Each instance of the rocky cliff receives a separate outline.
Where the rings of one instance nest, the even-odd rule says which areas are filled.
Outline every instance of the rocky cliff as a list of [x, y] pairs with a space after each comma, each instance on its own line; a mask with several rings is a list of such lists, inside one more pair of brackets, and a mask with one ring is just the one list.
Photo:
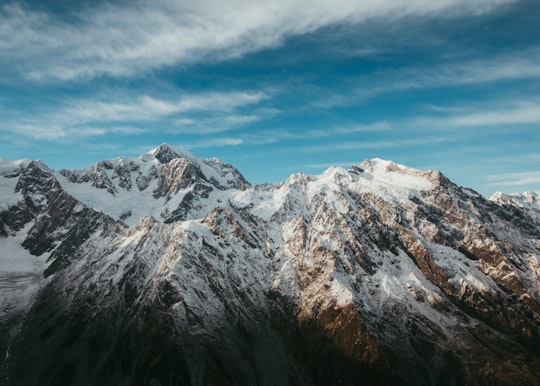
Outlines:
[[500, 195], [489, 200], [469, 189], [458, 187], [437, 171], [420, 171], [376, 158], [347, 169], [332, 167], [319, 176], [293, 175], [285, 182], [273, 185], [250, 185], [234, 167], [218, 160], [203, 160], [165, 145], [139, 157], [103, 161], [84, 170], [54, 172], [38, 161], [0, 161], [0, 285], [2, 289], [0, 323], [1, 381], [7, 385], [434, 385], [540, 384], [540, 209]]

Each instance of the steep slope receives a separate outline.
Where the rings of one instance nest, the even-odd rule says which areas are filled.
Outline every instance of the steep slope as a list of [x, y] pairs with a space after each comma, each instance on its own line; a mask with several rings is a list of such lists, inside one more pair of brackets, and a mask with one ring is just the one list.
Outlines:
[[248, 188], [249, 184], [238, 171], [231, 166], [216, 159], [201, 160], [188, 153], [163, 144], [159, 147], [137, 158], [120, 157], [114, 160], [102, 161], [84, 170], [60, 170], [57, 177], [63, 188], [74, 197], [94, 208], [116, 219], [121, 220], [133, 226], [144, 216], [152, 216], [166, 222], [171, 222], [191, 217], [198, 217], [215, 204], [223, 190]]
[[[528, 211], [518, 206], [502, 205], [459, 187], [435, 171], [420, 171], [376, 158], [346, 170], [334, 167], [319, 176], [293, 175], [280, 185], [250, 185], [234, 168], [217, 160], [201, 160], [164, 144], [141, 158], [104, 161], [82, 171], [53, 172], [33, 161], [7, 162], [3, 172], [2, 211], [3, 246], [18, 246], [18, 260], [38, 259], [41, 263], [32, 273], [45, 269], [46, 281], [38, 281], [39, 291], [19, 314], [15, 330], [12, 316], [4, 319], [12, 334], [4, 342], [3, 376], [8, 384], [208, 385], [227, 384], [263, 385], [392, 384], [501, 384], [540, 385], [540, 226]], [[35, 175], [32, 184], [20, 180], [27, 174]], [[36, 232], [32, 230], [46, 218], [52, 218]], [[34, 235], [55, 235], [54, 242]]]
[[112, 219], [79, 202], [64, 192], [51, 170], [40, 162], [27, 160], [12, 162], [0, 159], [0, 184], [1, 188], [0, 221], [1, 252], [0, 257], [0, 283], [2, 289], [0, 321], [0, 347], [2, 354], [9, 355], [9, 347], [12, 336], [18, 332], [25, 312], [31, 305], [39, 288], [46, 283], [45, 278], [68, 266], [72, 255], [88, 240], [101, 237], [106, 234], [119, 232], [123, 227]]
[[490, 199], [490, 200], [499, 204], [500, 205], [512, 206], [525, 211], [535, 220], [537, 224], [540, 224], [540, 192], [531, 192], [521, 193], [505, 194], [501, 192], [496, 192]]
[[531, 209], [536, 210], [540, 210], [540, 192], [533, 192], [519, 193], [505, 194], [501, 192], [497, 192], [489, 199], [500, 204], [505, 204], [512, 205], [517, 207]]

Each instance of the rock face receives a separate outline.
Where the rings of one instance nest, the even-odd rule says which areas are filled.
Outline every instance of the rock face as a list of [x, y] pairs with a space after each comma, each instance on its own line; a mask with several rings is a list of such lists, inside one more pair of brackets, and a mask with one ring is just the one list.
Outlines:
[[1, 298], [0, 329], [1, 383], [9, 385], [413, 385], [447, 385], [540, 384], [540, 225], [538, 208], [499, 196], [488, 201], [474, 191], [458, 187], [437, 171], [419, 171], [379, 159], [369, 160], [348, 170], [332, 167], [319, 176], [294, 175], [278, 185], [250, 185], [235, 168], [218, 160], [204, 160], [164, 145], [136, 159], [119, 158], [101, 162], [84, 170], [54, 172], [37, 161], [0, 161], [0, 286], [7, 294]]

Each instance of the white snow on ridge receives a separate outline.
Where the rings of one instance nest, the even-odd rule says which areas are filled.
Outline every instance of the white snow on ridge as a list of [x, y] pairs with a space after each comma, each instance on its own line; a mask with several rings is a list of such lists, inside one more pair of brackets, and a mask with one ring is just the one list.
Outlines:
[[23, 198], [21, 193], [15, 191], [18, 180], [17, 176], [21, 168], [25, 167], [31, 160], [26, 159], [14, 161], [11, 161], [0, 158], [0, 211], [7, 210], [10, 206], [15, 205]]
[[44, 280], [43, 276], [43, 272], [46, 266], [46, 258], [48, 254], [40, 256], [34, 256], [21, 246], [21, 234], [26, 234], [24, 230], [18, 237], [13, 237], [1, 238], [0, 261], [0, 320], [25, 310], [31, 303], [31, 299], [35, 297]]
[[[112, 184], [114, 189], [113, 193], [101, 188], [93, 187], [94, 181], [80, 182], [73, 182], [61, 174], [56, 172], [56, 177], [65, 191], [89, 207], [102, 212], [116, 219], [121, 219], [132, 227], [143, 217], [150, 216], [161, 220], [170, 213], [177, 209], [186, 195], [193, 190], [192, 185], [182, 189], [170, 196], [154, 198], [154, 194], [158, 188], [158, 178], [163, 164], [154, 156], [173, 157], [183, 157], [200, 169], [207, 181], [216, 183], [222, 188], [229, 186], [235, 179], [234, 168], [216, 159], [207, 160], [197, 159], [191, 154], [162, 145], [162, 146], [142, 155], [138, 158], [132, 158], [120, 157], [110, 161], [106, 161], [110, 166], [98, 168], [98, 163], [84, 170], [72, 171], [79, 176], [89, 176], [96, 173], [105, 175]], [[224, 196], [219, 188], [214, 190], [205, 202], [205, 207], [200, 210], [201, 218], [205, 215], [212, 205], [221, 206], [220, 202], [227, 202], [236, 190], [230, 188], [230, 194]], [[121, 186], [120, 178], [114, 170], [118, 165], [128, 169], [131, 188], [127, 189]], [[137, 182], [137, 178], [144, 178], [148, 184], [141, 190]]]
[[350, 189], [359, 193], [373, 193], [388, 201], [397, 202], [401, 202], [408, 201], [411, 195], [418, 195], [420, 191], [426, 191], [434, 188], [434, 183], [427, 178], [430, 172], [426, 172], [410, 168], [392, 162], [376, 158], [368, 161], [364, 161], [360, 166], [364, 171], [355, 175], [356, 177], [350, 185]]
[[16, 160], [8, 160], [0, 157], [0, 175], [4, 175], [5, 174], [14, 172], [28, 165], [31, 161], [31, 160], [24, 158], [26, 159]]
[[[158, 177], [163, 167], [161, 160], [184, 158], [200, 169], [206, 180], [219, 185], [219, 189], [213, 189], [208, 198], [200, 201], [202, 207], [195, 209], [191, 207], [191, 216], [204, 217], [212, 208], [232, 206], [240, 208], [251, 207], [250, 211], [255, 216], [267, 221], [287, 203], [300, 211], [307, 206], [314, 196], [322, 194], [326, 202], [340, 212], [346, 212], [347, 208], [337, 196], [343, 188], [359, 194], [370, 193], [390, 202], [402, 203], [426, 190], [432, 190], [437, 182], [432, 179], [436, 172], [421, 171], [377, 158], [365, 161], [346, 170], [340, 167], [331, 167], [318, 176], [308, 176], [300, 174], [294, 174], [281, 184], [262, 186], [244, 186], [238, 183], [239, 174], [233, 167], [217, 159], [200, 159], [185, 151], [164, 144], [137, 158], [122, 157], [96, 164], [86, 169], [72, 172], [79, 177], [100, 174], [112, 184], [114, 192], [92, 186], [93, 181], [81, 182], [73, 182], [59, 173], [54, 174], [65, 191], [86, 205], [109, 215], [114, 218], [123, 220], [127, 225], [132, 226], [145, 216], [152, 216], [160, 222], [179, 207], [187, 193], [193, 193], [192, 184], [167, 197], [154, 198], [154, 193], [158, 188]], [[13, 194], [17, 178], [6, 178], [3, 171], [13, 169], [30, 160], [10, 161], [1, 160], [0, 165], [0, 209], [17, 202], [23, 197]], [[128, 178], [131, 186], [129, 190], [121, 186], [121, 178]], [[122, 175], [117, 174], [116, 167], [121, 167], [124, 171]], [[138, 178], [142, 178], [145, 182], [142, 186], [138, 183]]]
[[123, 218], [128, 225], [135, 225], [142, 217], [149, 216], [160, 218], [160, 215], [165, 206], [165, 199], [161, 198], [158, 200], [153, 197], [153, 192], [157, 184], [157, 180], [150, 180], [148, 187], [141, 192], [137, 187], [136, 181], [132, 181], [132, 186], [131, 190], [127, 190], [119, 186], [117, 178], [112, 180], [115, 185], [116, 191], [114, 196], [106, 190], [93, 187], [91, 182], [75, 183], [71, 182], [61, 174], [57, 173], [56, 176], [62, 187], [66, 192], [89, 207], [102, 212], [116, 219]]
[[0, 252], [0, 273], [6, 274], [7, 273], [32, 273], [41, 274], [45, 266], [45, 259], [42, 255], [41, 257], [35, 256], [21, 246], [20, 241], [12, 237], [2, 238], [2, 249]]
[[17, 204], [23, 197], [20, 192], [15, 192], [17, 182], [17, 178], [7, 178], [0, 175], [0, 211], [6, 210], [10, 207]]
[[[423, 316], [445, 331], [459, 321], [450, 313], [446, 316], [433, 306], [444, 301], [443, 291], [427, 279], [411, 258], [401, 249], [398, 254], [381, 248], [369, 257], [378, 269], [370, 276], [351, 263], [341, 271], [332, 264], [316, 266], [314, 260], [304, 259], [304, 234], [316, 247], [347, 255], [345, 241], [355, 242], [354, 228], [343, 236], [333, 231], [333, 222], [340, 226], [342, 221], [354, 221], [352, 217], [342, 216], [360, 208], [354, 206], [353, 194], [371, 194], [386, 201], [376, 208], [406, 208], [409, 200], [437, 187], [439, 172], [418, 170], [376, 158], [350, 168], [331, 167], [318, 176], [294, 174], [281, 184], [245, 186], [234, 168], [216, 159], [206, 160], [198, 159], [188, 153], [162, 146], [136, 158], [119, 157], [70, 174], [54, 173], [65, 191], [81, 202], [75, 210], [80, 210], [86, 205], [123, 221], [131, 227], [125, 234], [102, 238], [97, 233], [90, 238], [82, 249], [89, 257], [97, 251], [108, 251], [95, 267], [81, 259], [72, 274], [75, 281], [81, 268], [92, 270], [97, 283], [104, 286], [109, 276], [118, 285], [135, 259], [153, 268], [140, 277], [139, 286], [151, 288], [155, 277], [170, 279], [182, 294], [183, 300], [201, 315], [220, 317], [226, 312], [201, 272], [210, 272], [215, 283], [223, 288], [228, 300], [236, 293], [254, 297], [253, 304], [264, 304], [264, 299], [255, 299], [269, 291], [249, 291], [255, 287], [277, 290], [291, 298], [299, 298], [303, 290], [296, 270], [327, 269], [327, 276], [332, 278], [320, 292], [330, 296], [335, 307], [344, 307], [351, 303], [384, 317], [388, 310], [406, 308], [414, 314]], [[13, 303], [6, 303], [6, 297], [25, 305], [43, 282], [42, 273], [46, 265], [44, 258], [32, 256], [21, 245], [24, 229], [17, 236], [0, 239], [0, 318], [20, 309]], [[424, 245], [453, 287], [485, 293], [498, 286], [477, 265], [454, 248], [426, 242]], [[260, 243], [266, 238], [267, 249], [249, 247], [238, 238], [213, 233], [209, 221], [201, 219], [216, 208], [244, 209], [235, 212], [240, 227], [254, 225], [256, 230], [265, 227], [262, 236], [255, 232]], [[23, 199], [21, 194], [15, 194], [17, 168], [28, 161], [6, 161], [0, 159], [0, 210]], [[156, 224], [178, 209], [189, 210], [186, 221], [176, 221], [172, 224]], [[432, 234], [427, 226], [432, 226], [435, 235], [438, 227], [427, 221], [418, 224], [419, 237]], [[538, 256], [530, 254], [528, 262], [532, 270], [538, 267]], [[186, 195], [195, 195], [202, 190], [202, 196], [183, 204]], [[180, 161], [164, 165], [171, 157], [186, 157]], [[179, 175], [194, 179], [180, 185]], [[105, 181], [109, 190], [92, 186]], [[303, 216], [312, 215], [317, 221], [308, 222]], [[523, 200], [534, 201], [535, 196], [524, 196]], [[252, 222], [245, 210], [258, 218]], [[206, 255], [200, 252], [204, 248], [211, 252]], [[97, 175], [104, 181], [91, 180]], [[301, 268], [294, 267], [301, 260]], [[239, 306], [231, 300], [233, 307]], [[530, 282], [535, 280], [531, 273]]]
[[[115, 190], [114, 194], [102, 189], [92, 186], [93, 181], [83, 182], [72, 182], [60, 173], [56, 173], [56, 177], [65, 191], [89, 207], [102, 212], [116, 219], [122, 219], [130, 226], [134, 225], [142, 218], [146, 216], [152, 216], [157, 219], [161, 218], [162, 211], [168, 209], [164, 198], [155, 199], [153, 193], [157, 186], [157, 178], [151, 178], [152, 170], [160, 165], [158, 160], [145, 154], [138, 158], [130, 158], [120, 157], [110, 161], [115, 166], [120, 164], [128, 167], [133, 164], [138, 170], [130, 173], [131, 186], [130, 190], [121, 187], [119, 178], [113, 175], [114, 169], [104, 169], [100, 171], [105, 173], [114, 186]], [[148, 186], [143, 190], [139, 190], [136, 179], [140, 175], [148, 179]], [[77, 172], [81, 174], [85, 172], [90, 173], [96, 170], [98, 163], [88, 168]], [[187, 191], [177, 193], [175, 202], [182, 199]]]
[[319, 176], [309, 177], [308, 188], [308, 194], [310, 202], [315, 195], [324, 194], [326, 202], [340, 212], [346, 212], [347, 208], [342, 205], [342, 201], [336, 195], [344, 188], [359, 194], [371, 193], [389, 202], [402, 203], [407, 201], [414, 196], [419, 196], [421, 191], [425, 191], [433, 189], [435, 185], [431, 177], [433, 172], [425, 172], [387, 161], [376, 158], [364, 161], [361, 165], [353, 165], [350, 170], [334, 166], [329, 168]]
[[501, 204], [503, 203], [513, 205], [520, 208], [540, 210], [540, 191], [536, 192], [514, 193], [509, 194], [505, 194], [501, 192], [497, 192], [492, 195], [489, 200]]
[[[294, 174], [283, 183], [267, 186], [239, 186], [238, 182], [239, 174], [233, 167], [217, 159], [200, 159], [185, 151], [164, 144], [137, 158], [119, 157], [113, 160], [98, 163], [85, 169], [72, 171], [77, 177], [96, 175], [109, 181], [112, 185], [113, 194], [105, 189], [93, 186], [94, 180], [73, 182], [57, 171], [55, 176], [65, 191], [89, 207], [121, 220], [133, 227], [142, 217], [149, 216], [161, 220], [178, 208], [185, 196], [193, 189], [189, 186], [168, 197], [154, 198], [154, 193], [158, 187], [158, 176], [163, 165], [160, 159], [165, 161], [176, 158], [184, 158], [198, 167], [208, 181], [218, 184], [221, 188], [212, 190], [209, 198], [204, 200], [203, 207], [191, 212], [202, 217], [215, 207], [226, 207], [230, 205], [241, 208], [251, 206], [251, 214], [267, 221], [288, 201], [300, 211], [318, 194], [325, 194], [325, 201], [341, 212], [348, 210], [335, 195], [343, 188], [359, 193], [372, 193], [392, 202], [401, 202], [421, 191], [433, 188], [433, 183], [426, 177], [426, 173], [376, 158], [348, 170], [333, 166], [318, 176], [310, 176]], [[30, 160], [12, 161], [0, 160], [0, 209], [16, 203], [23, 197], [14, 193], [17, 178], [6, 178], [5, 176]], [[129, 178], [131, 186], [130, 190], [121, 186], [121, 178]], [[148, 185], [140, 188], [137, 179], [142, 177]], [[118, 167], [122, 167], [125, 173], [121, 176], [114, 170]]]
[[[114, 195], [103, 189], [93, 187], [91, 182], [71, 182], [59, 173], [54, 173], [64, 190], [88, 206], [107, 214], [116, 219], [122, 219], [129, 225], [135, 225], [142, 217], [152, 216], [158, 220], [177, 209], [190, 188], [182, 189], [167, 200], [163, 198], [154, 199], [154, 192], [157, 187], [157, 175], [162, 165], [157, 157], [185, 158], [199, 168], [208, 181], [214, 181], [224, 190], [218, 193], [216, 188], [205, 202], [206, 208], [201, 208], [200, 213], [201, 217], [205, 215], [209, 206], [224, 207], [230, 204], [240, 208], [252, 205], [251, 213], [267, 221], [280, 209], [289, 197], [300, 203], [311, 200], [315, 194], [327, 194], [325, 201], [340, 204], [335, 195], [342, 187], [357, 193], [371, 193], [380, 197], [389, 202], [402, 203], [424, 191], [433, 189], [436, 183], [432, 178], [437, 172], [421, 171], [378, 158], [366, 160], [361, 165], [354, 165], [348, 170], [338, 167], [331, 167], [318, 176], [310, 176], [294, 174], [283, 183], [273, 185], [267, 189], [259, 187], [242, 186], [240, 190], [232, 188], [231, 181], [238, 177], [233, 167], [217, 159], [200, 159], [186, 151], [163, 144], [137, 158], [119, 157], [108, 162], [113, 166], [99, 170], [105, 173], [114, 186]], [[10, 176], [32, 161], [27, 159], [16, 161], [9, 161], [0, 158], [0, 210], [4, 210], [20, 201], [22, 196], [14, 190], [18, 179]], [[505, 195], [497, 192], [490, 199], [497, 202], [505, 202], [523, 208], [532, 208], [540, 210], [540, 192]], [[119, 185], [121, 179], [114, 173], [114, 166], [123, 165], [129, 169], [130, 165], [138, 169], [130, 172], [131, 189], [127, 190]], [[137, 180], [139, 176], [145, 177], [149, 185], [144, 189], [139, 191]], [[86, 169], [73, 172], [82, 174], [97, 170], [97, 164]], [[303, 184], [307, 189], [294, 189], [299, 184]], [[303, 196], [302, 191], [307, 192], [307, 197]], [[347, 209], [336, 207], [339, 211]]]
[[198, 164], [200, 161], [200, 159], [196, 157], [188, 151], [178, 148], [172, 146], [164, 143], [159, 146], [140, 156], [140, 158], [144, 158], [145, 155], [150, 155], [155, 159], [160, 152], [165, 152], [176, 158], [184, 158], [190, 161]]

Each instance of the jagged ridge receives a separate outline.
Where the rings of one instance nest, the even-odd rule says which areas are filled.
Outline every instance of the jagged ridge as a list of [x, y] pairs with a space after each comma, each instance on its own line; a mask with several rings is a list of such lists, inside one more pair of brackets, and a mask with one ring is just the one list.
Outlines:
[[[534, 208], [486, 200], [474, 191], [456, 186], [437, 171], [420, 171], [377, 158], [346, 169], [334, 167], [319, 176], [293, 175], [280, 185], [250, 185], [235, 168], [218, 160], [202, 160], [165, 144], [138, 158], [103, 161], [85, 170], [54, 172], [41, 163], [1, 161], [0, 242], [15, 251], [15, 255], [28, 260], [30, 251], [41, 264], [5, 273], [0, 279], [11, 283], [12, 294], [28, 300], [28, 307], [4, 314], [0, 327], [7, 334], [0, 347], [6, 354], [1, 375], [12, 384], [233, 384], [402, 384], [404, 378], [411, 384], [540, 384], [540, 298], [540, 224]], [[20, 294], [13, 274], [31, 275], [36, 290]], [[35, 276], [36, 272], [45, 272], [46, 282]], [[35, 371], [26, 371], [31, 362]]]

